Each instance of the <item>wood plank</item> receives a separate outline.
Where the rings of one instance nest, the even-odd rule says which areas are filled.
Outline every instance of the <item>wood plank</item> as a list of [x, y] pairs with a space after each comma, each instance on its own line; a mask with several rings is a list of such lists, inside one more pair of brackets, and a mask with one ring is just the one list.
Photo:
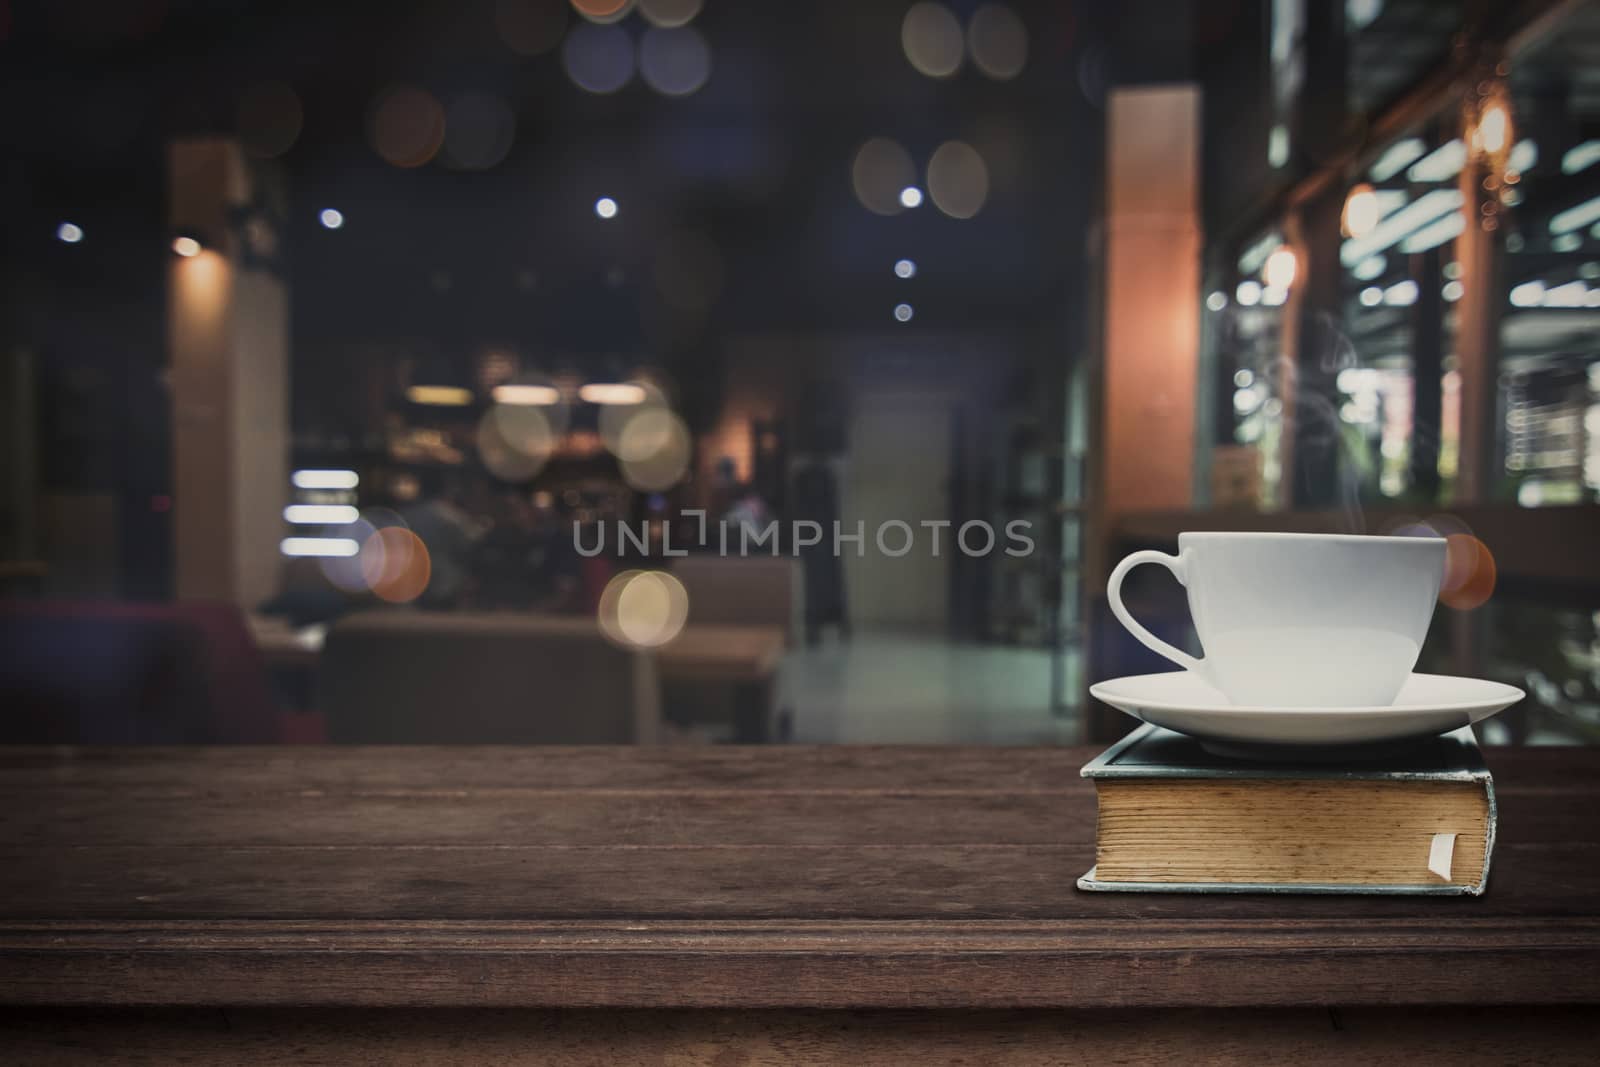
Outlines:
[[1067, 919], [1102, 916], [1291, 918], [1426, 915], [1434, 922], [1465, 915], [1594, 915], [1598, 904], [1589, 890], [1600, 862], [1600, 847], [1591, 842], [1568, 847], [1502, 845], [1485, 899], [1426, 899], [1399, 897], [1134, 895], [1079, 893], [1072, 883], [1093, 864], [1092, 843], [1069, 845], [772, 845], [548, 846], [18, 847], [0, 849], [0, 896], [8, 918], [351, 918], [702, 918]]
[[506, 923], [298, 924], [41, 924], [0, 935], [0, 989], [10, 1004], [197, 1004], [363, 1006], [637, 1007], [963, 1007], [1288, 1006], [1315, 1003], [1370, 1005], [1445, 1003], [1526, 1004], [1592, 1003], [1600, 992], [1592, 964], [1600, 938], [1597, 923], [1468, 923], [1458, 932], [1435, 923], [1347, 921], [1280, 926], [1187, 920], [1179, 922], [893, 924], [824, 922], [559, 924]]
[[65, 1064], [117, 1061], [278, 1064], [289, 1055], [301, 1062], [399, 1065], [566, 1064], [572, 1067], [693, 1063], [756, 1067], [903, 1063], [924, 1065], [992, 1063], [1029, 1067], [1066, 1063], [1171, 1064], [1291, 1063], [1308, 1065], [1390, 1062], [1452, 1062], [1588, 1064], [1593, 1060], [1593, 1018], [1583, 1009], [1350, 1009], [1007, 1011], [948, 1013], [876, 1011], [797, 1012], [569, 1011], [549, 1012], [237, 1009], [54, 1010], [0, 1013], [0, 1058], [16, 1063]]
[[1220, 896], [1078, 893], [1072, 883], [1093, 861], [1094, 793], [1077, 774], [1087, 749], [549, 749], [376, 747], [363, 749], [0, 749], [0, 1003], [828, 1007], [1048, 1006], [1600, 1002], [1600, 824], [1590, 818], [1600, 783], [1600, 752], [1544, 750], [1495, 761], [1505, 813], [1488, 895], [1482, 898]]
[[[726, 790], [672, 790], [394, 789], [363, 793], [310, 790], [213, 792], [143, 788], [132, 792], [76, 788], [56, 791], [48, 808], [24, 791], [0, 788], [0, 841], [16, 846], [46, 846], [68, 837], [74, 847], [158, 844], [168, 847], [223, 846], [404, 846], [663, 845], [1075, 845], [1092, 847], [1096, 822], [1079, 789], [1020, 793], [908, 791], [898, 793], [750, 791], [731, 804]], [[206, 818], [194, 817], [202, 804]]]
[[953, 749], [947, 746], [420, 746], [351, 746], [224, 746], [91, 748], [64, 746], [0, 746], [0, 786], [31, 790], [77, 785], [120, 790], [132, 786], [212, 791], [318, 789], [333, 792], [431, 788], [650, 789], [801, 791], [860, 790], [881, 793], [938, 790], [984, 793], [1071, 789], [1093, 792], [1077, 772], [1095, 750], [1037, 747]]

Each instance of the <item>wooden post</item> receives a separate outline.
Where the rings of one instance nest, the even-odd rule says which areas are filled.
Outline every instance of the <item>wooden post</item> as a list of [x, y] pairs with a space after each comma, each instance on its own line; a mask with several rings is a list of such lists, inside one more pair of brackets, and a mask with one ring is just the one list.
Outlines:
[[[1200, 90], [1193, 85], [1117, 89], [1108, 96], [1106, 206], [1102, 238], [1102, 362], [1098, 370], [1098, 413], [1090, 520], [1083, 572], [1092, 604], [1104, 605], [1104, 583], [1115, 560], [1107, 558], [1110, 533], [1119, 515], [1144, 510], [1182, 510], [1192, 505], [1201, 296], [1201, 229], [1199, 209]], [[1100, 713], [1085, 696], [1091, 735], [1106, 732], [1091, 720]], [[1091, 624], [1109, 616], [1092, 608]]]
[[1185, 508], [1192, 501], [1196, 379], [1200, 328], [1199, 91], [1192, 86], [1117, 90], [1108, 104], [1108, 166], [1106, 192], [1102, 472], [1099, 510], [1104, 520], [1129, 511]]
[[252, 201], [252, 175], [236, 142], [214, 138], [175, 142], [169, 148], [169, 214], [173, 237], [190, 234], [203, 248], [193, 256], [172, 255], [169, 266], [168, 346], [170, 355], [173, 422], [175, 586], [177, 597], [226, 600], [248, 607], [271, 595], [276, 586], [288, 480], [288, 291], [280, 279], [252, 264], [235, 225], [242, 206]]

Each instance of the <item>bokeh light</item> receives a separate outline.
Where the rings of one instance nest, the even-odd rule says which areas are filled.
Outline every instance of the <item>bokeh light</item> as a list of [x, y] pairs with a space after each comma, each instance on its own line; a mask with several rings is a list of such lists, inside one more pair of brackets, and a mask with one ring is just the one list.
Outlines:
[[693, 27], [668, 28], [652, 28], [644, 34], [639, 46], [639, 65], [641, 76], [650, 87], [666, 96], [686, 96], [694, 93], [706, 84], [711, 74], [711, 52], [703, 36]]
[[901, 205], [908, 209], [913, 209], [921, 205], [923, 198], [922, 190], [915, 186], [907, 186], [901, 190], [899, 197]]
[[388, 526], [377, 529], [361, 546], [360, 556], [363, 578], [372, 594], [389, 603], [406, 603], [419, 598], [426, 589], [431, 576], [431, 559], [425, 544], [416, 534], [402, 526]]
[[614, 451], [618, 456], [624, 479], [632, 488], [644, 491], [664, 491], [684, 479], [692, 454], [692, 440], [686, 424], [680, 417], [666, 408], [645, 406], [631, 410], [623, 424]]
[[377, 98], [371, 113], [368, 130], [370, 143], [379, 156], [392, 165], [403, 168], [415, 168], [426, 164], [437, 154], [444, 140], [446, 119], [443, 106], [427, 90], [409, 86], [395, 86], [386, 90]]
[[325, 229], [336, 230], [342, 227], [345, 221], [344, 216], [338, 209], [327, 208], [320, 211], [318, 217], [320, 223]]
[[492, 475], [505, 482], [524, 482], [534, 477], [544, 468], [556, 446], [556, 436], [543, 407], [525, 404], [496, 404], [483, 415], [477, 427], [476, 444], [480, 459]]
[[378, 530], [379, 526], [364, 516], [352, 523], [342, 525], [326, 533], [351, 540], [357, 546], [358, 551], [347, 556], [335, 557], [325, 557], [319, 560], [320, 569], [328, 581], [337, 588], [348, 593], [366, 593], [369, 587], [359, 551]]
[[1263, 279], [1268, 287], [1286, 291], [1293, 283], [1297, 275], [1297, 257], [1293, 250], [1287, 246], [1281, 246], [1269, 255], [1263, 267]]
[[1341, 229], [1346, 237], [1362, 237], [1368, 235], [1376, 228], [1382, 213], [1382, 204], [1376, 192], [1370, 184], [1364, 183], [1354, 186], [1348, 195], [1342, 210]]
[[273, 158], [287, 152], [299, 137], [303, 124], [303, 111], [300, 99], [289, 85], [276, 81], [258, 83], [247, 88], [241, 96], [236, 111], [236, 126], [241, 145], [246, 153], [257, 158]]
[[486, 170], [502, 162], [509, 153], [515, 139], [516, 119], [510, 107], [499, 97], [487, 93], [467, 92], [454, 99], [449, 106], [445, 128], [444, 153], [446, 160], [456, 167], [467, 170]]
[[926, 187], [936, 207], [951, 218], [970, 219], [981, 211], [988, 197], [989, 183], [987, 169], [981, 156], [971, 146], [959, 141], [950, 141], [939, 146], [928, 163]]
[[201, 244], [196, 238], [186, 235], [180, 235], [174, 239], [171, 246], [173, 251], [178, 255], [185, 258], [193, 258], [199, 255], [203, 248]]
[[1455, 610], [1472, 610], [1485, 604], [1494, 592], [1497, 576], [1497, 568], [1490, 549], [1479, 539], [1470, 533], [1452, 533], [1447, 536], [1445, 573], [1440, 592], [1440, 601]]
[[635, 0], [571, 0], [572, 7], [587, 20], [594, 23], [605, 24], [617, 22], [624, 18], [633, 8]]
[[642, 462], [656, 455], [669, 445], [674, 433], [674, 415], [668, 408], [651, 406], [638, 411], [627, 418], [618, 437], [616, 455], [625, 462]]
[[81, 242], [85, 236], [82, 228], [72, 222], [64, 221], [57, 227], [56, 234], [57, 239], [64, 243], [75, 244]]
[[653, 382], [641, 378], [619, 383], [590, 383], [582, 388], [579, 398], [602, 406], [598, 416], [598, 430], [604, 446], [614, 454], [621, 455], [622, 435], [628, 422], [639, 412], [652, 409], [666, 409], [670, 407], [666, 394]]
[[902, 279], [909, 279], [914, 277], [917, 272], [917, 267], [915, 261], [908, 259], [900, 259], [894, 265], [894, 272], [896, 276]]
[[621, 26], [584, 24], [573, 28], [562, 47], [563, 66], [574, 84], [591, 93], [602, 95], [619, 91], [631, 81], [635, 68], [634, 44], [631, 37]]
[[603, 219], [610, 219], [615, 217], [618, 212], [618, 204], [612, 197], [601, 197], [596, 200], [594, 206], [594, 214]]
[[900, 303], [895, 306], [893, 310], [893, 316], [897, 321], [902, 323], [909, 322], [914, 316], [914, 309], [909, 303]]
[[911, 6], [901, 24], [901, 41], [904, 52], [911, 65], [922, 74], [936, 78], [945, 78], [954, 74], [960, 67], [965, 52], [961, 26], [955, 15], [944, 4], [926, 0]]
[[689, 600], [687, 590], [675, 576], [665, 571], [647, 570], [630, 570], [618, 574], [610, 580], [601, 595], [597, 615], [602, 632], [612, 641], [625, 647], [654, 648], [671, 642], [682, 630], [689, 616]]
[[978, 9], [972, 18], [967, 31], [968, 49], [974, 64], [981, 72], [992, 79], [1004, 81], [1014, 78], [1025, 68], [1028, 51], [1028, 34], [1020, 18], [1010, 7], [1002, 4], [986, 4]]
[[909, 153], [895, 141], [884, 138], [873, 138], [864, 143], [857, 151], [852, 166], [852, 184], [858, 200], [869, 210], [880, 215], [896, 215], [902, 211], [901, 191], [916, 182], [916, 168]]
[[672, 28], [685, 25], [698, 15], [702, 7], [703, 0], [639, 0], [639, 8], [644, 18], [654, 26]]
[[512, 51], [525, 56], [539, 55], [549, 51], [559, 43], [566, 28], [568, 5], [562, 0], [497, 0], [495, 7], [495, 26], [502, 40]]

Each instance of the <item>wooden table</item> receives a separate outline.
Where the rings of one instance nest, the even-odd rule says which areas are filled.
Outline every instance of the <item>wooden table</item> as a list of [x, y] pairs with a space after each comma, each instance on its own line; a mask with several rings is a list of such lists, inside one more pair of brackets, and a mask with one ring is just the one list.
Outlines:
[[[838, 1018], [794, 1009], [840, 1010], [858, 1035], [900, 1055], [988, 1057], [1021, 1034], [1045, 1063], [1071, 1052], [1132, 1058], [1145, 1041], [1181, 1054], [1203, 1039], [1242, 1054], [1315, 1059], [1383, 1050], [1434, 1059], [1454, 1048], [1519, 1059], [1574, 1051], [1595, 1040], [1591, 1017], [1559, 1007], [1600, 1001], [1600, 750], [1492, 750], [1503, 815], [1490, 889], [1483, 898], [1092, 895], [1072, 887], [1093, 859], [1094, 794], [1077, 773], [1089, 749], [306, 747], [153, 749], [0, 748], [0, 1005], [0, 1059], [40, 1061], [40, 1050], [144, 1048], [161, 1058], [185, 1050], [240, 1063], [288, 1030], [338, 1059], [395, 1058], [403, 1048], [552, 1055], [563, 1049], [601, 1062], [725, 1047], [817, 1061], [860, 1057]], [[1442, 1007], [1475, 1003], [1523, 1007], [1476, 1014]], [[988, 1009], [931, 1018], [902, 1009]], [[783, 1009], [776, 1014], [693, 1014], [730, 1008]], [[560, 1015], [555, 1008], [641, 1011]]]

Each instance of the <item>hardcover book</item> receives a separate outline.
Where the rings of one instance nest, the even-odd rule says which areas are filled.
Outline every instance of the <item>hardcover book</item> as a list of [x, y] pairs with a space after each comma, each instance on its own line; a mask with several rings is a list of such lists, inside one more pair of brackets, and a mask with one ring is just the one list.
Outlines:
[[1256, 763], [1213, 754], [1194, 738], [1145, 724], [1084, 767], [1081, 773], [1095, 783], [1098, 802], [1096, 865], [1077, 882], [1080, 889], [1103, 891], [1480, 894], [1485, 888], [1495, 836], [1496, 806], [1493, 781], [1469, 726], [1425, 740], [1386, 756], [1333, 763]]

